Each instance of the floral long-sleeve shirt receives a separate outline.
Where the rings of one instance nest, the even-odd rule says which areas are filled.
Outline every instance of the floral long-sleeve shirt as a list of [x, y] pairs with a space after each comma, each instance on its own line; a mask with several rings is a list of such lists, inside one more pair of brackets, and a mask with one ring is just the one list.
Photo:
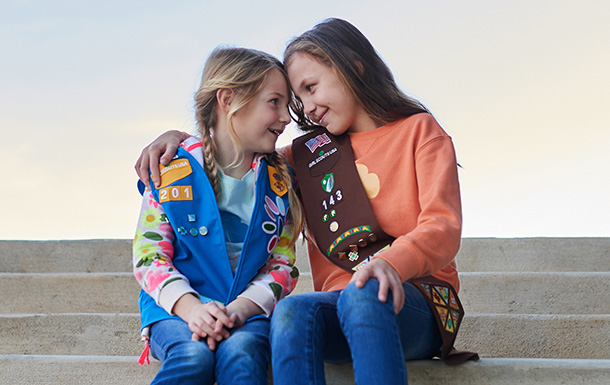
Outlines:
[[[199, 295], [190, 285], [187, 275], [177, 270], [172, 263], [173, 253], [174, 230], [167, 221], [162, 205], [157, 202], [150, 191], [146, 190], [143, 195], [141, 210], [133, 245], [133, 257], [134, 275], [143, 290], [151, 296], [157, 304], [170, 314], [174, 314], [172, 310], [176, 302], [184, 295], [188, 293]], [[268, 259], [247, 287], [239, 296], [248, 298], [261, 307], [267, 316], [271, 314], [277, 301], [291, 293], [297, 282], [299, 273], [295, 265], [295, 255], [294, 248], [289, 246], [289, 240], [291, 236], [292, 227], [288, 221], [284, 227], [279, 240]], [[201, 147], [195, 138], [190, 138], [182, 143], [182, 147], [188, 150], [201, 165], [203, 161]], [[259, 170], [256, 166], [259, 162], [255, 162], [254, 171]]]

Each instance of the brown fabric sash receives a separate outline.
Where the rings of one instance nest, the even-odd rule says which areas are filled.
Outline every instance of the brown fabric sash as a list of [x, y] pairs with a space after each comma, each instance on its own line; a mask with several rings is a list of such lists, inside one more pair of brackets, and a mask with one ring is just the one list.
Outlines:
[[381, 229], [374, 217], [355, 165], [353, 152], [348, 135], [333, 136], [322, 127], [313, 132], [295, 139], [292, 146], [296, 174], [308, 224], [315, 238], [318, 247], [328, 260], [345, 270], [352, 273], [369, 261], [371, 257], [390, 245], [393, 239]]
[[[353, 151], [348, 134], [334, 136], [321, 126], [294, 140], [292, 146], [296, 177], [309, 227], [315, 238], [317, 246], [329, 261], [347, 271], [352, 273], [362, 267], [375, 255], [392, 244], [394, 239], [382, 230], [375, 218], [355, 164]], [[441, 352], [441, 359], [448, 364], [453, 365], [469, 360], [479, 360], [477, 353], [457, 351], [453, 346], [464, 312], [455, 289], [448, 283], [430, 276], [409, 280], [424, 296], [436, 319], [443, 341]]]

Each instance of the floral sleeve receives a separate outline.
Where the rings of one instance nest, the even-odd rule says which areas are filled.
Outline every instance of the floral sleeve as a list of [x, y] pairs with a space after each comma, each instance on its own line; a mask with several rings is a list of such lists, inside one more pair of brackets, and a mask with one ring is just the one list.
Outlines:
[[270, 315], [278, 301], [291, 293], [295, 287], [298, 280], [299, 272], [295, 264], [296, 255], [294, 246], [290, 248], [289, 241], [292, 235], [292, 225], [288, 222], [284, 227], [279, 240], [268, 260], [258, 272], [247, 288], [240, 295], [240, 297], [245, 297], [253, 301], [265, 311], [266, 315]]
[[[196, 293], [190, 286], [187, 278], [174, 268], [172, 261], [174, 250], [172, 241], [174, 237], [173, 229], [166, 221], [166, 215], [161, 205], [155, 200], [150, 191], [146, 190], [143, 196], [142, 206], [133, 244], [133, 272], [136, 279], [144, 291], [149, 294], [152, 298], [170, 314], [174, 304], [183, 294], [190, 292]], [[162, 296], [161, 292], [168, 289]]]

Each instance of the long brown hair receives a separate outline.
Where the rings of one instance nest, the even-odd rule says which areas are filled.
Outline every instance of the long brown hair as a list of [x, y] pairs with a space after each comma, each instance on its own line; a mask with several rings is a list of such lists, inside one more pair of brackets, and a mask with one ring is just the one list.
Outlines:
[[[293, 39], [288, 44], [284, 53], [284, 62], [287, 67], [294, 54], [298, 52], [306, 53], [323, 64], [331, 67], [347, 89], [363, 107], [369, 116], [376, 122], [383, 125], [422, 112], [428, 112], [425, 106], [415, 99], [408, 96], [400, 90], [390, 70], [366, 37], [354, 26], [347, 21], [335, 18], [331, 18], [321, 22], [308, 31]], [[308, 126], [312, 124], [303, 111], [303, 104], [295, 97], [290, 107], [297, 116], [293, 117], [300, 126]]]
[[[217, 91], [221, 89], [229, 89], [234, 91], [235, 98], [227, 117], [227, 127], [237, 154], [231, 165], [235, 165], [243, 161], [243, 146], [234, 129], [231, 120], [235, 113], [253, 99], [258, 92], [263, 88], [270, 70], [277, 69], [283, 74], [287, 85], [287, 95], [291, 95], [288, 78], [281, 62], [273, 56], [261, 51], [238, 47], [218, 47], [209, 56], [204, 67], [200, 86], [195, 95], [195, 114], [198, 130], [203, 140], [204, 164], [204, 169], [214, 189], [217, 199], [219, 199], [221, 192], [218, 174], [219, 167], [216, 156], [218, 151], [213, 139], [213, 130], [216, 125]], [[287, 163], [276, 151], [267, 154], [266, 158], [272, 166], [276, 168], [282, 180], [288, 188], [290, 210], [289, 213], [294, 229], [290, 242], [291, 246], [295, 243], [304, 226], [304, 218], [302, 206], [293, 188], [292, 178]]]

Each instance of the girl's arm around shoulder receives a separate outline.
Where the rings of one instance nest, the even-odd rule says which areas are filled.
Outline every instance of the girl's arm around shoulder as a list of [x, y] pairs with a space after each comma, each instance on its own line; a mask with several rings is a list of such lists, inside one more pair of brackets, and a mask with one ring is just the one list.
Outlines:
[[286, 223], [282, 232], [279, 240], [268, 260], [251, 282], [250, 284], [239, 297], [244, 297], [249, 299], [260, 307], [268, 317], [271, 314], [277, 302], [292, 292], [298, 280], [299, 272], [295, 265], [295, 247], [289, 245], [289, 241], [292, 235], [292, 224]]
[[165, 213], [161, 205], [154, 200], [150, 190], [146, 190], [143, 196], [142, 206], [133, 244], [133, 273], [141, 288], [153, 298], [157, 304], [171, 314], [175, 303], [186, 293], [192, 293], [199, 296], [190, 286], [188, 279], [173, 266], [172, 260], [174, 251], [173, 242], [174, 235], [172, 227], [165, 220]]

